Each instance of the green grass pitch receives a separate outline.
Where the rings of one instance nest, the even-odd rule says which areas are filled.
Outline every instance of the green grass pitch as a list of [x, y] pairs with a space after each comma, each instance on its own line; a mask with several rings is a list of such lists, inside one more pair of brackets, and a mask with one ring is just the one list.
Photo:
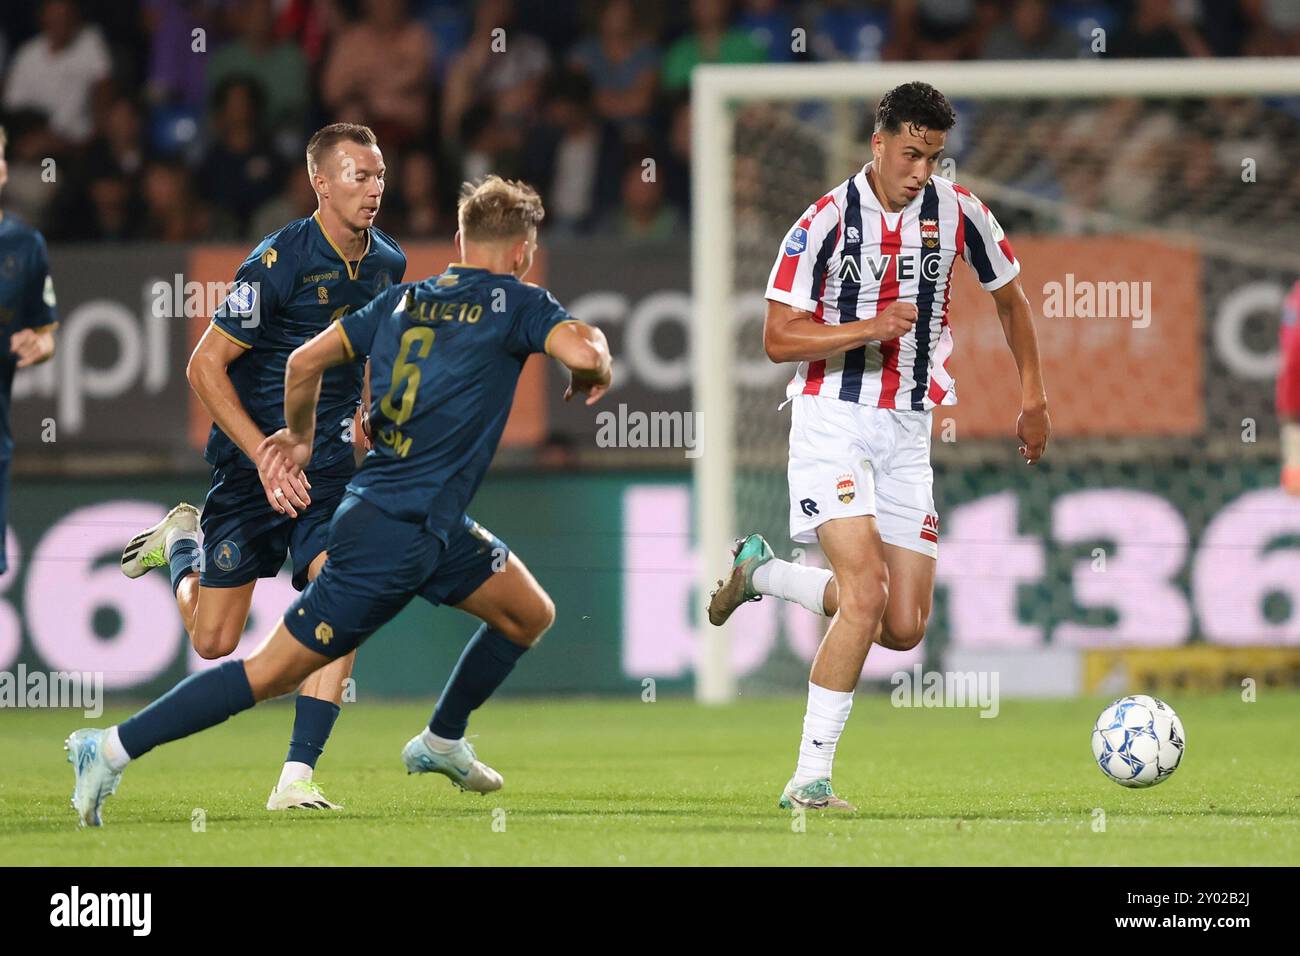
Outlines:
[[[68, 802], [73, 777], [60, 746], [67, 732], [87, 723], [77, 711], [0, 712], [0, 865], [281, 865], [758, 864], [965, 865], [969, 864], [1204, 865], [1300, 864], [1300, 694], [1262, 689], [1258, 702], [1244, 703], [1236, 695], [1169, 697], [1187, 728], [1188, 749], [1180, 771], [1158, 788], [1130, 792], [1106, 780], [1092, 761], [1088, 734], [1106, 700], [1004, 701], [998, 718], [980, 718], [976, 710], [894, 709], [884, 693], [860, 691], [836, 762], [835, 787], [860, 806], [857, 815], [808, 815], [802, 833], [793, 814], [776, 809], [776, 800], [793, 764], [803, 706], [796, 698], [743, 700], [729, 708], [707, 709], [685, 700], [519, 699], [488, 703], [470, 725], [481, 756], [505, 774], [506, 789], [487, 796], [459, 793], [441, 776], [407, 777], [397, 754], [428, 717], [427, 703], [347, 704], [316, 775], [330, 797], [347, 805], [344, 813], [268, 813], [263, 807], [286, 747], [293, 709], [283, 704], [266, 705], [199, 736], [161, 748], [127, 769], [119, 793], [106, 804], [104, 829], [79, 831]], [[202, 808], [207, 829], [195, 833], [191, 814]], [[102, 727], [126, 714], [115, 709], [94, 723]]]

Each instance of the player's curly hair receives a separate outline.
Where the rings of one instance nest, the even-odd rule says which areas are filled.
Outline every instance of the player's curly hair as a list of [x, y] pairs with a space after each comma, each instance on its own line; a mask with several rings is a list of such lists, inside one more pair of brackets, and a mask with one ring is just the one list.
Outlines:
[[462, 235], [471, 241], [488, 242], [518, 238], [538, 227], [544, 218], [544, 208], [539, 193], [525, 182], [507, 180], [495, 175], [489, 175], [480, 182], [466, 182], [462, 185], [458, 207], [458, 223]]
[[876, 112], [875, 130], [898, 133], [904, 125], [922, 127], [937, 131], [947, 131], [955, 125], [956, 114], [948, 98], [928, 83], [916, 81], [900, 85], [887, 92], [880, 100]]

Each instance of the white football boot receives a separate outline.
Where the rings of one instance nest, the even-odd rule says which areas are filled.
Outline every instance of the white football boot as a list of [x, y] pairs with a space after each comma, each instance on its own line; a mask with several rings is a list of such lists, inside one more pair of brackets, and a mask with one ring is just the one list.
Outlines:
[[503, 785], [502, 775], [477, 759], [474, 749], [463, 737], [454, 749], [446, 753], [438, 753], [429, 748], [421, 732], [412, 738], [402, 750], [402, 760], [409, 774], [430, 772], [444, 774], [462, 791], [485, 793], [500, 789]]
[[273, 811], [296, 809], [321, 810], [343, 810], [342, 805], [337, 805], [326, 798], [318, 784], [313, 781], [300, 779], [273, 790], [268, 799], [266, 810]]
[[184, 501], [169, 511], [159, 523], [136, 534], [127, 545], [121, 556], [121, 570], [129, 578], [139, 578], [152, 568], [167, 566], [166, 542], [170, 532], [175, 528], [197, 541], [199, 532], [199, 510]]

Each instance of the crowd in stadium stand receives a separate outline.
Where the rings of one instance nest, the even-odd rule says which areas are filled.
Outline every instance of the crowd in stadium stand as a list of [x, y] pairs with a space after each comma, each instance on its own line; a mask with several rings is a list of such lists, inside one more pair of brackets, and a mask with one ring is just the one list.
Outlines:
[[365, 122], [377, 131], [390, 171], [381, 226], [404, 238], [449, 236], [459, 182], [492, 171], [538, 183], [549, 206], [547, 229], [553, 233], [600, 234], [636, 241], [680, 236], [689, 206], [689, 75], [699, 62], [875, 61], [1094, 56], [1095, 29], [1105, 30], [1107, 57], [1169, 57], [1300, 54], [1300, 5], [1289, 0], [1007, 0], [820, 0], [695, 0], [654, 4], [629, 0], [339, 0], [46, 0], [8, 5], [0, 16], [0, 106], [9, 137], [6, 202], [57, 240], [252, 240], [315, 208], [301, 152], [311, 130], [334, 120]]

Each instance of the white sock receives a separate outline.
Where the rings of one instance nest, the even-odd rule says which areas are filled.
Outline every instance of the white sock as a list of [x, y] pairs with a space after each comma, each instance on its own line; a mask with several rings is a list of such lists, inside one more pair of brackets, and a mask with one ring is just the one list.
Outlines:
[[760, 593], [796, 603], [819, 615], [824, 615], [824, 597], [827, 586], [833, 575], [832, 570], [797, 564], [779, 559], [772, 559], [755, 570], [752, 583]]
[[452, 740], [444, 738], [434, 734], [430, 729], [426, 727], [422, 735], [424, 741], [429, 748], [435, 752], [440, 753], [447, 753], [456, 748], [463, 738]]
[[125, 768], [132, 758], [125, 750], [120, 740], [118, 728], [115, 724], [109, 730], [105, 736], [102, 743], [104, 757], [111, 770], [118, 772]]
[[192, 532], [185, 529], [173, 527], [169, 530], [165, 538], [164, 554], [170, 562], [173, 549], [181, 540], [188, 540], [193, 546], [197, 548], [198, 544], [197, 536]]
[[276, 790], [282, 790], [294, 782], [301, 780], [311, 782], [313, 774], [313, 768], [306, 763], [295, 761], [287, 761], [283, 766], [281, 775]]
[[797, 766], [794, 776], [794, 785], [800, 786], [822, 778], [830, 779], [836, 745], [849, 716], [853, 700], [853, 692], [834, 691], [809, 682], [807, 710], [805, 716]]

